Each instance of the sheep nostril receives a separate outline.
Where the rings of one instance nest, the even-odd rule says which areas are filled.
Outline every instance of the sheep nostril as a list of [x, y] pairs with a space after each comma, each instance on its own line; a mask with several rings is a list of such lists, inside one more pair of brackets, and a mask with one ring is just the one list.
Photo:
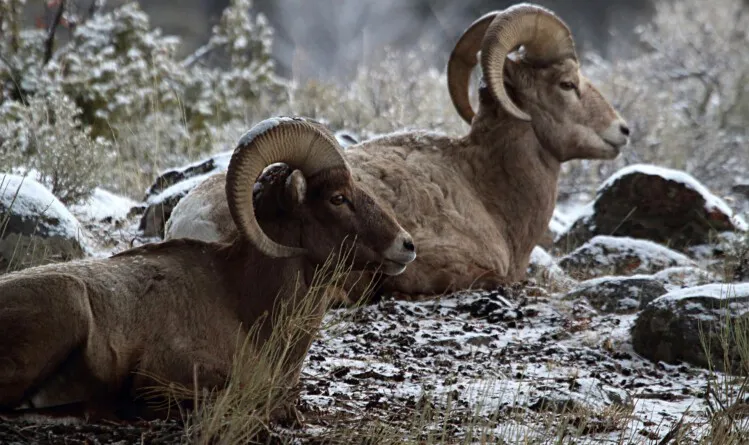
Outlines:
[[404, 240], [403, 245], [404, 249], [405, 249], [408, 251], [415, 251], [415, 246], [412, 240], [408, 239], [406, 240]]
[[622, 124], [620, 127], [620, 132], [626, 136], [629, 136], [630, 134], [630, 130], [627, 125]]

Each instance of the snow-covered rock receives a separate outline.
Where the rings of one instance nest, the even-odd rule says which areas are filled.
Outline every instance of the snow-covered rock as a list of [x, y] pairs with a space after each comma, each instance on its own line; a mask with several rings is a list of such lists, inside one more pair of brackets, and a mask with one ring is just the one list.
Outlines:
[[720, 281], [720, 277], [713, 273], [694, 266], [677, 266], [664, 269], [652, 275], [652, 278], [657, 280], [664, 284], [668, 290], [673, 290], [688, 287], [692, 287], [716, 282]]
[[634, 313], [642, 309], [649, 303], [658, 297], [668, 292], [665, 286], [659, 281], [646, 276], [619, 277], [612, 276], [597, 278], [581, 282], [576, 288], [565, 294], [564, 299], [571, 300], [586, 299], [591, 306], [603, 313], [612, 313], [623, 314]]
[[[713, 366], [717, 369], [724, 369], [724, 356], [731, 358], [727, 370], [736, 371], [740, 365], [741, 345], [746, 343], [746, 321], [746, 317], [749, 313], [749, 283], [736, 284], [713, 283], [672, 291], [652, 301], [638, 316], [632, 328], [632, 341], [635, 351], [650, 360], [671, 363], [686, 362], [703, 367]], [[737, 332], [741, 341], [736, 341]], [[727, 352], [723, 345], [728, 345]]]
[[712, 234], [727, 231], [747, 231], [749, 227], [744, 219], [734, 213], [725, 201], [712, 193], [696, 179], [685, 172], [646, 164], [636, 164], [621, 169], [608, 178], [598, 189], [595, 198], [590, 205], [589, 212], [583, 213], [566, 233], [558, 239], [556, 245], [560, 248], [574, 248], [596, 235], [617, 235], [651, 240], [682, 251], [693, 245], [708, 243]]
[[227, 170], [232, 151], [224, 151], [200, 161], [189, 164], [185, 166], [165, 171], [157, 178], [153, 185], [148, 188], [145, 199], [147, 206], [140, 221], [139, 230], [142, 230], [145, 236], [164, 236], [164, 226], [176, 204], [192, 189], [210, 176]]
[[46, 263], [65, 261], [83, 257], [84, 251], [80, 242], [81, 228], [79, 221], [75, 217], [48, 189], [32, 178], [9, 174], [0, 174], [0, 272], [15, 270]]
[[555, 260], [545, 249], [540, 246], [536, 246], [531, 253], [529, 264], [527, 270], [527, 277], [535, 279], [540, 283], [549, 285], [550, 287], [561, 286], [572, 286], [576, 281], [569, 277], [561, 267], [557, 264]]
[[614, 236], [598, 235], [559, 260], [559, 266], [575, 279], [583, 280], [607, 275], [626, 276], [637, 274], [652, 274], [666, 268], [678, 266], [697, 266], [694, 261], [682, 254], [650, 241], [620, 236]]

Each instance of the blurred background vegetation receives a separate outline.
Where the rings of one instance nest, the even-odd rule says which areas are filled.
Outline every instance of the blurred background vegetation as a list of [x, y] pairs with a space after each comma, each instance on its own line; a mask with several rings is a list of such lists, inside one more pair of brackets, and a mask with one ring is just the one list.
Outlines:
[[[469, 128], [457, 117], [448, 95], [443, 71], [449, 54], [460, 33], [483, 13], [511, 5], [509, 1], [467, 0], [183, 0], [175, 3], [162, 0], [0, 0], [0, 170], [32, 172], [66, 202], [80, 200], [94, 183], [138, 199], [161, 170], [232, 148], [239, 134], [259, 119], [282, 113], [304, 114], [327, 122], [334, 130], [345, 129], [362, 138], [410, 126], [461, 135]], [[633, 131], [633, 144], [614, 162], [575, 161], [566, 165], [559, 197], [593, 193], [602, 179], [627, 163], [646, 162], [686, 170], [722, 194], [738, 183], [749, 182], [749, 129], [749, 0], [539, 0], [562, 17], [571, 27], [584, 62], [582, 68], [627, 118]]]

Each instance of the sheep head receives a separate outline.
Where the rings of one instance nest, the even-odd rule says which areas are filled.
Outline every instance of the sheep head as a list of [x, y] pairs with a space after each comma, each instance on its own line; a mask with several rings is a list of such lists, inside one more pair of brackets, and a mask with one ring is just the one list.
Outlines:
[[[392, 212], [378, 205], [372, 197], [355, 183], [336, 138], [322, 124], [306, 119], [285, 117], [268, 119], [257, 124], [241, 138], [232, 156], [226, 175], [226, 192], [229, 211], [240, 233], [267, 256], [282, 258], [304, 255], [316, 263], [323, 263], [332, 253], [352, 251], [353, 268], [360, 270], [379, 266], [384, 274], [399, 275], [416, 256], [411, 236], [397, 222]], [[301, 247], [293, 247], [279, 244], [269, 238], [261, 229], [254, 209], [253, 190], [256, 179], [268, 165], [282, 163], [287, 165], [287, 174], [282, 174], [264, 191], [262, 200], [270, 199], [283, 216], [299, 222]]]
[[[543, 147], [561, 162], [573, 159], [614, 159], [628, 140], [629, 130], [625, 121], [592, 83], [580, 71], [579, 63], [571, 31], [562, 20], [546, 8], [529, 4], [519, 4], [501, 11], [489, 13], [474, 22], [464, 33], [454, 48], [448, 63], [448, 85], [451, 97], [460, 116], [469, 124], [481, 122], [488, 126], [497, 121], [497, 115], [529, 123]], [[478, 51], [483, 75], [478, 114], [474, 112], [468, 99], [468, 88], [471, 71], [479, 62]]]

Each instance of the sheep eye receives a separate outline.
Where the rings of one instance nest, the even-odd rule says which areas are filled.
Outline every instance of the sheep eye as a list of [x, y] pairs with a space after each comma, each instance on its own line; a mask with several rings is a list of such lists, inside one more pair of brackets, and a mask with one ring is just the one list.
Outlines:
[[571, 90], [576, 89], [576, 87], [574, 83], [566, 81], [564, 81], [559, 84], [559, 85], [563, 90], [567, 90], [567, 91]]
[[347, 201], [345, 196], [341, 194], [338, 194], [331, 197], [330, 202], [334, 205], [338, 206], [343, 204]]

